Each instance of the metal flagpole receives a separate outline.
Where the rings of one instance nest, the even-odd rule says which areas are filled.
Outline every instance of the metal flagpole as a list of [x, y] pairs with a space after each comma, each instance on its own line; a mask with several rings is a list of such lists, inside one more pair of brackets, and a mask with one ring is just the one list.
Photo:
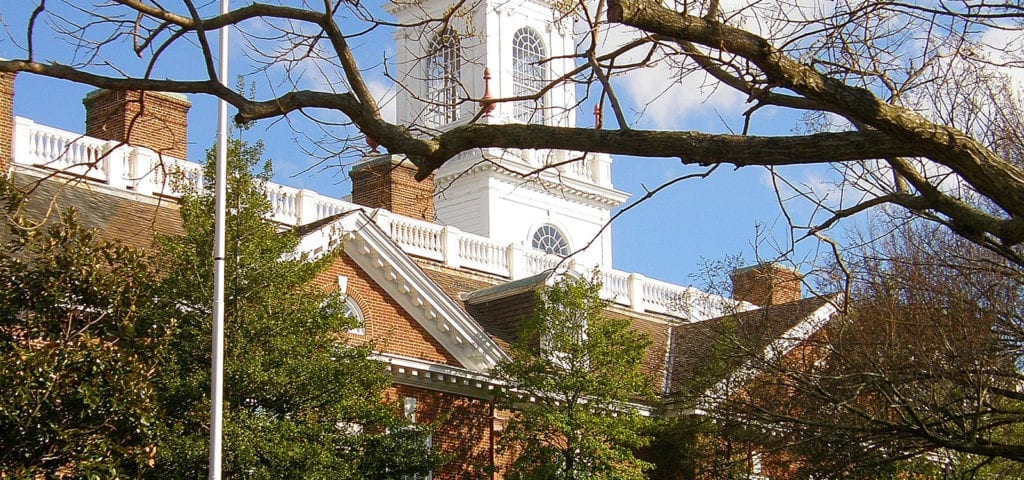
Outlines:
[[[214, 262], [214, 283], [211, 382], [211, 409], [209, 455], [209, 480], [221, 480], [223, 415], [223, 381], [224, 335], [225, 220], [226, 200], [227, 152], [228, 148], [227, 133], [227, 101], [220, 99], [218, 109], [218, 124], [215, 184], [215, 217], [213, 258]], [[228, 28], [226, 24], [220, 30], [220, 60], [219, 79], [222, 84], [227, 84], [228, 64]], [[226, 14], [229, 10], [229, 0], [221, 0], [221, 13]]]

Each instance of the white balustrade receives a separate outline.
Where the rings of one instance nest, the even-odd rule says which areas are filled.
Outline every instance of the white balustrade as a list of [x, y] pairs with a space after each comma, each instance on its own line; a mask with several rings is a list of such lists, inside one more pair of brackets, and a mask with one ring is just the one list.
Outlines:
[[561, 263], [563, 259], [553, 255], [549, 255], [538, 251], [525, 251], [523, 257], [525, 261], [524, 276], [536, 275], [542, 272], [556, 268]]
[[106, 160], [105, 155], [105, 141], [38, 124], [18, 116], [16, 120], [16, 134], [15, 163], [19, 163], [63, 171], [72, 175], [85, 177], [98, 181], [106, 181], [107, 175], [103, 164]]
[[465, 267], [505, 276], [509, 276], [507, 245], [499, 244], [485, 237], [470, 234], [462, 233], [458, 243], [458, 256], [461, 263]]
[[684, 303], [689, 292], [687, 288], [653, 280], [646, 279], [642, 289], [642, 302], [648, 310], [664, 313], [674, 311], [678, 311]]
[[442, 226], [396, 215], [388, 215], [390, 219], [390, 237], [408, 253], [436, 260], [444, 260], [444, 242], [442, 236]]
[[[327, 197], [317, 196], [313, 203], [314, 221], [342, 213], [353, 209], [354, 205], [348, 202], [333, 198]], [[308, 192], [308, 190], [303, 190], [303, 193]]]
[[629, 305], [629, 274], [613, 270], [602, 270], [599, 273], [602, 284], [601, 297], [607, 300], [622, 304]]
[[574, 160], [567, 164], [567, 172], [571, 175], [582, 179], [591, 180], [591, 172], [588, 160], [587, 158], [581, 156], [581, 158]]
[[[198, 189], [202, 187], [202, 165], [161, 155], [151, 150], [98, 139], [37, 124], [30, 120], [18, 117], [15, 126], [14, 163], [60, 171], [145, 195], [180, 196], [186, 188]], [[443, 262], [453, 268], [467, 268], [512, 279], [520, 279], [559, 267], [574, 269], [572, 262], [516, 244], [504, 245], [460, 230], [377, 210], [374, 220], [406, 253]], [[691, 288], [648, 279], [641, 275], [608, 269], [600, 271], [603, 298], [639, 312], [646, 311], [681, 315], [692, 320], [701, 320], [721, 315], [725, 310], [736, 308], [735, 302]], [[268, 182], [263, 187], [271, 206], [271, 219], [286, 225], [301, 225], [361, 207], [342, 200], [322, 196], [311, 190], [299, 189]], [[566, 161], [576, 156], [577, 160], [562, 165], [560, 170], [568, 175], [590, 180], [600, 185], [610, 186], [610, 157], [603, 154], [584, 154], [577, 152], [523, 151], [523, 158], [528, 162], [542, 159]]]

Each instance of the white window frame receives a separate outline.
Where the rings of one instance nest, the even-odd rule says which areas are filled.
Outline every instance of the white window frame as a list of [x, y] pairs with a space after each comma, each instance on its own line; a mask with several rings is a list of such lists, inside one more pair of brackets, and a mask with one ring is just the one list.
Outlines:
[[365, 322], [365, 318], [363, 313], [357, 302], [350, 296], [346, 295], [343, 303], [346, 315], [356, 319], [358, 323], [358, 325], [346, 331], [351, 334], [360, 335], [366, 335]]
[[460, 100], [459, 95], [461, 86], [462, 52], [458, 35], [450, 29], [445, 29], [436, 35], [429, 45], [425, 68], [426, 103], [425, 120], [431, 126], [440, 127], [457, 121], [460, 117]]
[[[533, 95], [543, 89], [547, 82], [548, 73], [547, 56], [547, 49], [542, 36], [534, 29], [530, 27], [522, 27], [513, 34], [512, 47], [512, 74], [513, 93], [514, 97]], [[546, 101], [543, 95], [535, 100], [518, 100], [513, 103], [513, 119], [524, 123], [545, 124]]]
[[562, 257], [567, 257], [572, 251], [568, 238], [557, 226], [550, 224], [542, 224], [533, 231], [530, 242], [531, 247], [544, 253], [556, 255]]

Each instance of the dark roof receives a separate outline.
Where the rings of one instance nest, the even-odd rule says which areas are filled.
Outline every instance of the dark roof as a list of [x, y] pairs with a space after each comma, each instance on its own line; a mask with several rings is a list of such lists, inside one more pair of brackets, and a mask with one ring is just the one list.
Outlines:
[[177, 235], [184, 233], [176, 199], [167, 198], [153, 201], [151, 197], [145, 198], [128, 191], [114, 193], [105, 187], [81, 179], [55, 175], [42, 178], [16, 171], [11, 176], [12, 183], [22, 191], [30, 191], [23, 206], [23, 214], [35, 221], [53, 221], [71, 207], [77, 211], [76, 218], [81, 226], [98, 229], [106, 239], [117, 241], [135, 247], [150, 248], [156, 234]]
[[536, 292], [540, 287], [544, 285], [553, 274], [553, 270], [547, 270], [538, 274], [528, 277], [512, 281], [501, 283], [490, 287], [479, 289], [462, 296], [467, 304], [479, 305], [487, 303], [503, 298], [519, 294], [525, 292]]
[[810, 317], [814, 312], [835, 300], [835, 296], [819, 296], [796, 301], [723, 316], [699, 322], [673, 327], [670, 383], [669, 394], [687, 396], [700, 394], [741, 367], [750, 359], [752, 354], [760, 355], [771, 343], [779, 339], [788, 331]]
[[353, 210], [336, 214], [302, 225], [294, 227], [293, 230], [298, 237], [301, 238], [314, 232], [358, 210]]
[[553, 269], [532, 276], [488, 287], [463, 295], [466, 309], [489, 334], [493, 338], [504, 346], [517, 341], [522, 321], [535, 313], [537, 302], [538, 290], [542, 288], [553, 274]]

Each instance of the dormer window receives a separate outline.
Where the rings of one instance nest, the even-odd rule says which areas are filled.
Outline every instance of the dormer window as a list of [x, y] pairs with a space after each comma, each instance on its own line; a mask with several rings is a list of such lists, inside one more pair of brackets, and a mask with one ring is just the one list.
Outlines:
[[429, 48], [425, 75], [427, 91], [425, 100], [427, 104], [426, 119], [429, 124], [436, 127], [443, 126], [458, 120], [459, 116], [459, 91], [461, 84], [461, 74], [462, 54], [457, 34], [450, 30], [445, 30], [434, 39]]
[[535, 232], [532, 239], [532, 247], [545, 253], [552, 254], [564, 257], [570, 255], [570, 248], [567, 240], [563, 233], [552, 225], [541, 225]]
[[[540, 35], [530, 27], [520, 28], [514, 35], [512, 49], [513, 73], [513, 95], [518, 97], [533, 95], [540, 91], [545, 85], [547, 76], [546, 49]], [[522, 100], [514, 102], [513, 113], [515, 120], [526, 123], [544, 124], [544, 114], [545, 102], [543, 96], [535, 100]]]

